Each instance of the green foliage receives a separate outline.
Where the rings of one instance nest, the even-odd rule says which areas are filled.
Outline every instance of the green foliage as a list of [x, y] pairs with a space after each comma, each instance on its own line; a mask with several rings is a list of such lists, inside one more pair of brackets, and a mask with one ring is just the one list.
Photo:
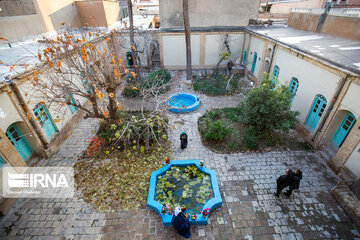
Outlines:
[[126, 97], [135, 97], [139, 96], [140, 90], [136, 88], [137, 89], [134, 89], [134, 85], [130, 84], [127, 84], [123, 90], [122, 95]]
[[211, 122], [209, 125], [209, 129], [205, 136], [206, 139], [211, 140], [216, 140], [221, 141], [225, 139], [225, 137], [229, 135], [232, 129], [224, 124], [221, 120], [216, 120], [215, 122]]
[[223, 110], [224, 115], [225, 113], [225, 117], [231, 121], [235, 122], [239, 122], [240, 120], [241, 109], [239, 108], [226, 108], [224, 109]]
[[263, 136], [271, 134], [275, 131], [279, 130], [287, 133], [290, 128], [294, 128], [297, 121], [298, 112], [290, 111], [292, 95], [289, 92], [287, 87], [283, 85], [274, 84], [269, 78], [262, 81], [262, 82], [260, 87], [252, 89], [249, 93], [245, 101], [242, 105], [241, 117], [241, 121], [248, 126], [251, 126], [256, 136], [261, 135]]
[[238, 82], [239, 76], [235, 76], [231, 79], [230, 84], [230, 90], [228, 91], [226, 90], [226, 86], [230, 76], [229, 75], [218, 72], [216, 72], [214, 76], [210, 75], [207, 75], [200, 77], [195, 78], [194, 83], [194, 89], [195, 91], [199, 91], [207, 95], [212, 96], [227, 95], [235, 93], [238, 87]]
[[171, 81], [171, 76], [169, 72], [162, 70], [158, 70], [153, 72], [147, 77], [147, 78], [142, 85], [142, 87], [146, 88], [150, 88], [154, 86], [159, 86], [159, 87], [165, 84], [169, 83], [170, 79]]
[[258, 150], [259, 148], [258, 144], [257, 143], [258, 137], [257, 139], [256, 132], [253, 127], [250, 127], [245, 130], [245, 131], [242, 142], [248, 149], [253, 150]]

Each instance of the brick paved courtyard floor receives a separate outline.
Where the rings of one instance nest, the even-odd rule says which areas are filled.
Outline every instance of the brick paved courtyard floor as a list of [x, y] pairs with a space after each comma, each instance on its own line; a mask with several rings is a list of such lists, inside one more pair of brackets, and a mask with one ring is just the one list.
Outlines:
[[[197, 120], [206, 110], [236, 105], [244, 99], [240, 96], [224, 97], [209, 97], [199, 94], [202, 106], [194, 112], [182, 115], [169, 114], [170, 125], [177, 126], [169, 135], [174, 148], [172, 159], [203, 159], [207, 167], [216, 171], [224, 205], [212, 212], [207, 226], [191, 226], [192, 239], [353, 239], [360, 238], [359, 232], [343, 210], [332, 197], [329, 192], [338, 180], [317, 153], [302, 151], [293, 151], [258, 153], [220, 154], [211, 151], [202, 145], [197, 126]], [[173, 227], [163, 227], [159, 215], [152, 210], [147, 208], [135, 211], [124, 211], [106, 214], [97, 211], [78, 197], [79, 193], [72, 199], [19, 199], [7, 215], [0, 219], [0, 239], [145, 239], [183, 239], [175, 231]], [[80, 123], [70, 138], [64, 143], [59, 152], [52, 157], [46, 165], [50, 166], [72, 166], [86, 148], [85, 138], [93, 135], [99, 126], [97, 120], [86, 119]], [[302, 169], [304, 177], [301, 183], [300, 190], [288, 198], [283, 195], [277, 200], [272, 194], [276, 187], [275, 180], [288, 167]], [[187, 149], [181, 151], [178, 137], [183, 130], [189, 134], [189, 144]], [[131, 100], [123, 104], [125, 109], [137, 109], [139, 102]], [[173, 91], [184, 90], [191, 92], [184, 84], [178, 84]], [[176, 78], [183, 79], [181, 72]]]

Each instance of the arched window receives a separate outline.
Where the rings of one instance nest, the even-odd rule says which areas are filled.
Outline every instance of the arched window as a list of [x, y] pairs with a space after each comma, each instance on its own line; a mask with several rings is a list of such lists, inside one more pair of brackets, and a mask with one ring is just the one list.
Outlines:
[[310, 131], [314, 131], [319, 121], [322, 116], [327, 105], [327, 101], [325, 97], [323, 95], [319, 94], [315, 96], [311, 109], [306, 120], [306, 125], [312, 130]]
[[299, 84], [298, 79], [294, 77], [292, 77], [290, 83], [289, 88], [289, 92], [293, 95], [293, 99], [295, 97]]
[[273, 74], [272, 81], [275, 82], [277, 81], [279, 74], [280, 69], [279, 68], [277, 65], [275, 65], [273, 70]]

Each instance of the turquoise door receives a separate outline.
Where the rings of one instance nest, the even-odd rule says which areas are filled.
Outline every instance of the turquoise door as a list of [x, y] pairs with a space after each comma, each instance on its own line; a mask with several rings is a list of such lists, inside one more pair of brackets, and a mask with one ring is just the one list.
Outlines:
[[319, 94], [320, 95], [317, 95], [314, 101], [310, 112], [306, 120], [306, 125], [312, 130], [310, 131], [314, 131], [320, 119], [323, 114], [327, 104], [326, 98], [323, 96]]
[[347, 135], [351, 129], [355, 122], [355, 117], [352, 113], [348, 112], [343, 119], [332, 140], [333, 145], [337, 147], [337, 148], [341, 148], [340, 147], [344, 141]]
[[245, 66], [246, 59], [247, 55], [247, 51], [244, 51], [244, 53], [242, 61], [242, 65]]
[[53, 121], [48, 111], [48, 110], [44, 104], [38, 104], [34, 110], [34, 115], [35, 113], [36, 118], [45, 134], [49, 139], [57, 132], [57, 130]]
[[33, 151], [30, 145], [20, 130], [16, 125], [15, 123], [11, 125], [10, 126], [6, 131], [6, 135], [9, 139], [24, 161], [28, 159], [31, 155], [33, 152]]
[[293, 100], [296, 94], [299, 84], [298, 79], [294, 77], [292, 77], [291, 80], [289, 87], [289, 91], [292, 95], [293, 96], [292, 99]]
[[279, 70], [280, 71], [278, 66], [276, 65], [275, 64], [273, 71], [272, 78], [272, 82], [276, 84], [279, 74]]
[[252, 63], [251, 73], [254, 73], [257, 59], [257, 53], [255, 52], [254, 51], [254, 55]]
[[5, 160], [0, 156], [0, 169], [6, 164]]

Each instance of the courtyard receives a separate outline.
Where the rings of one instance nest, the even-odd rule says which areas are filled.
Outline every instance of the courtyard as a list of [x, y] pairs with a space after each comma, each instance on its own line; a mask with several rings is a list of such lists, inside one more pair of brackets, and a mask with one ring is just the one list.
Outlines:
[[[201, 105], [196, 111], [181, 115], [168, 112], [170, 129], [169, 136], [172, 147], [171, 160], [202, 159], [206, 167], [216, 171], [224, 206], [212, 211], [207, 226], [191, 226], [192, 239], [353, 239], [360, 238], [360, 234], [350, 219], [332, 197], [330, 191], [339, 180], [318, 153], [309, 151], [285, 151], [251, 152], [228, 154], [216, 153], [203, 146], [197, 123], [199, 118], [208, 110], [227, 107], [234, 107], [244, 100], [244, 95], [212, 97], [196, 93], [200, 97]], [[76, 192], [73, 199], [19, 199], [9, 213], [0, 219], [0, 235], [2, 239], [144, 239], [183, 239], [172, 227], [163, 227], [160, 216], [154, 211], [144, 207], [137, 210], [123, 210], [111, 213], [98, 212], [89, 204], [81, 199], [80, 192]], [[72, 134], [50, 160], [41, 163], [47, 166], [73, 166], [87, 148], [86, 138], [94, 136], [99, 126], [98, 119], [86, 119], [81, 121]], [[298, 190], [288, 199], [283, 193], [278, 200], [272, 194], [276, 189], [276, 178], [283, 173], [286, 168], [301, 169], [304, 177]], [[173, 78], [176, 85], [168, 94], [181, 91], [193, 92], [185, 82], [185, 72], [177, 72]], [[140, 101], [122, 98], [123, 110], [139, 110]], [[185, 130], [189, 137], [188, 147], [181, 151], [178, 135]]]

